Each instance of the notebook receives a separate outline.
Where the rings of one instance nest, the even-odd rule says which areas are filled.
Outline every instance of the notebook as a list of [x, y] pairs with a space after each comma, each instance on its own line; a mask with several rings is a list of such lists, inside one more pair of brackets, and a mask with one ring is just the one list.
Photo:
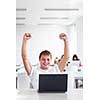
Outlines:
[[43, 92], [47, 92], [45, 93], [50, 92], [67, 92], [68, 78], [68, 74], [40, 74], [39, 77], [39, 87], [38, 92], [42, 93]]

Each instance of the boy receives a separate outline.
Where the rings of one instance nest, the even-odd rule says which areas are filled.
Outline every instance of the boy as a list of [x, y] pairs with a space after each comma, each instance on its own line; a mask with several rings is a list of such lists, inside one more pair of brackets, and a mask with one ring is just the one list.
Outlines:
[[23, 37], [22, 48], [22, 58], [25, 69], [27, 73], [30, 78], [33, 88], [39, 89], [38, 88], [38, 79], [39, 73], [50, 73], [63, 72], [66, 65], [67, 60], [68, 62], [69, 57], [69, 53], [68, 42], [68, 38], [66, 34], [65, 33], [61, 33], [59, 36], [59, 38], [63, 40], [64, 42], [64, 55], [61, 60], [58, 64], [58, 66], [50, 66], [50, 63], [52, 59], [52, 57], [51, 53], [47, 50], [42, 51], [39, 56], [39, 58], [40, 66], [36, 68], [33, 69], [31, 64], [28, 58], [27, 51], [27, 41], [32, 38], [31, 34], [29, 33], [25, 33]]

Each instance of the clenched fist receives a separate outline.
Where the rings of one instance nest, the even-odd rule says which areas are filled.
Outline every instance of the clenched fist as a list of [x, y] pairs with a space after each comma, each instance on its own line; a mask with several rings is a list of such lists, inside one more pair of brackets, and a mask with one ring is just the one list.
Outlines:
[[23, 37], [24, 40], [28, 40], [32, 37], [30, 33], [25, 33]]
[[68, 38], [66, 34], [65, 33], [61, 33], [59, 36], [59, 38], [63, 40], [67, 40], [68, 42]]

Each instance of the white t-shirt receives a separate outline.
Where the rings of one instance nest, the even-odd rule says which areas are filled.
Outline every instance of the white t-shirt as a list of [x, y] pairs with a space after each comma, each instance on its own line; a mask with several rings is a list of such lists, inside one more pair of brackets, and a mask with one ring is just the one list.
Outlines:
[[29, 74], [30, 81], [32, 85], [33, 88], [37, 90], [39, 85], [38, 83], [39, 81], [39, 74], [47, 74], [45, 73], [50, 74], [60, 73], [60, 71], [57, 65], [54, 66], [48, 66], [50, 67], [46, 70], [41, 69], [39, 66], [34, 68], [33, 67], [30, 75]]

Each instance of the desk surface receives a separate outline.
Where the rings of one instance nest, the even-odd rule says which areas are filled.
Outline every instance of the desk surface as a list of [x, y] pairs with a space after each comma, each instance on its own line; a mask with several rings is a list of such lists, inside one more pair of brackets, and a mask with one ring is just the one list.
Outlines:
[[17, 100], [82, 100], [83, 98], [83, 90], [81, 89], [74, 89], [73, 91], [65, 93], [39, 93], [34, 90], [19, 90], [21, 91], [17, 90], [16, 99]]

